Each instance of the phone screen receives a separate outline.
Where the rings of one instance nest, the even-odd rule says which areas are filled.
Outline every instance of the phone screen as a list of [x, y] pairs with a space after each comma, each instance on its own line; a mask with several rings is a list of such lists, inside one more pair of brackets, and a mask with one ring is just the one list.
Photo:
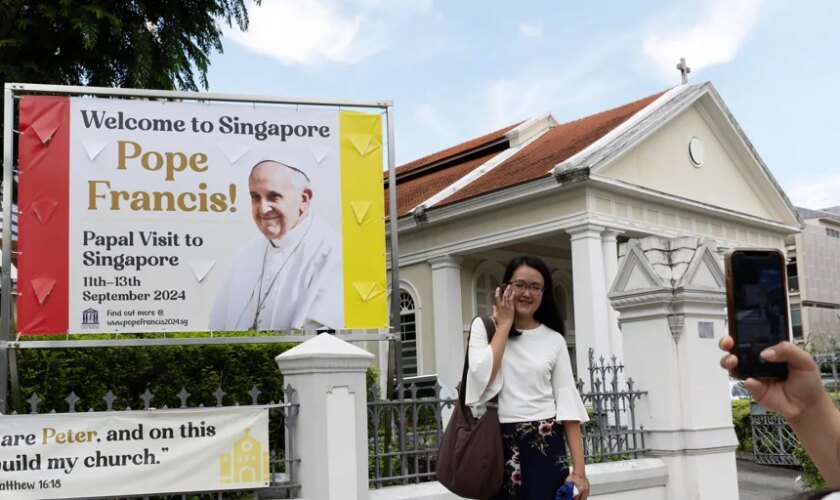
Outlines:
[[788, 307], [785, 277], [784, 258], [776, 251], [743, 250], [734, 252], [731, 257], [731, 304], [729, 322], [733, 323], [736, 351], [738, 358], [738, 371], [742, 377], [765, 377], [784, 378], [787, 374], [787, 365], [783, 363], [767, 363], [758, 354], [767, 347], [788, 339]]

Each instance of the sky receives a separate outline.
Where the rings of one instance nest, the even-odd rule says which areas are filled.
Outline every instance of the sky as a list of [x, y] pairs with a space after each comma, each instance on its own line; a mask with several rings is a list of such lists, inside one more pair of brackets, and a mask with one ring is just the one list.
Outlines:
[[469, 0], [266, 0], [250, 9], [251, 27], [246, 33], [228, 29], [223, 39], [224, 53], [213, 56], [208, 76], [212, 92], [328, 99], [389, 100], [394, 103], [395, 155], [399, 165], [522, 120], [550, 112], [561, 123], [618, 106], [680, 84], [680, 75], [675, 67], [681, 56], [687, 58], [692, 83], [711, 81], [770, 170], [795, 205], [815, 209], [840, 205], [840, 29], [836, 29], [840, 3], [832, 0], [801, 2], [790, 0], [668, 0], [532, 1], [508, 2]]

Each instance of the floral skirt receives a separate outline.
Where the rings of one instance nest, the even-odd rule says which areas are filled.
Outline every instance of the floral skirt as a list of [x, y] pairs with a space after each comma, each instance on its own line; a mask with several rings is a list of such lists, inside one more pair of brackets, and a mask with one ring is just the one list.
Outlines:
[[569, 473], [566, 457], [566, 450], [562, 423], [549, 419], [537, 421], [501, 424], [505, 465], [505, 473], [501, 492], [492, 500], [554, 500], [557, 491], [564, 483]]

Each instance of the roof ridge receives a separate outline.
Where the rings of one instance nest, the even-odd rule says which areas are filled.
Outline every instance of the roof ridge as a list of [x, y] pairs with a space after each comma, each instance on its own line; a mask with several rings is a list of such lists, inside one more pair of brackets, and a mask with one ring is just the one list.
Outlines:
[[[440, 162], [455, 156], [461, 155], [466, 152], [488, 144], [503, 137], [506, 133], [528, 120], [524, 120], [476, 137], [472, 138], [426, 155], [397, 167], [397, 173], [402, 174], [409, 172], [435, 162]], [[440, 157], [430, 161], [430, 159], [439, 155]], [[476, 143], [470, 147], [466, 148], [470, 143]]]
[[572, 124], [596, 117], [603, 114], [612, 113], [619, 110], [637, 105], [641, 102], [655, 97], [659, 97], [676, 87], [670, 87], [670, 88], [649, 95], [624, 104], [588, 115], [566, 122], [559, 123], [558, 126], [572, 125]]
[[551, 130], [552, 126], [548, 126], [541, 129], [524, 141], [514, 146], [501, 151], [492, 158], [481, 164], [448, 186], [445, 187], [413, 208], [412, 211], [419, 209], [424, 210], [431, 208], [439, 202], [447, 198], [466, 186], [472, 183], [497, 167]]

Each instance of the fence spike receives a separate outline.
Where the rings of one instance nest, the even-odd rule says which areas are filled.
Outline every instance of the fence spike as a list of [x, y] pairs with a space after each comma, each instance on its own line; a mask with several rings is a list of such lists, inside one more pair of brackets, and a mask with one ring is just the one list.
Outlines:
[[68, 412], [71, 413], [75, 413], [76, 411], [76, 403], [81, 399], [74, 393], [76, 392], [72, 391], [65, 400], [66, 401], [68, 402], [69, 408]]
[[261, 393], [261, 392], [257, 387], [256, 385], [253, 385], [251, 389], [248, 393], [251, 397], [252, 401], [251, 405], [257, 405], [258, 403], [258, 397]]
[[285, 389], [284, 390], [284, 402], [287, 403], [291, 403], [293, 402], [295, 397], [296, 391], [291, 385], [287, 385]]
[[219, 407], [223, 406], [223, 399], [226, 393], [224, 392], [220, 385], [217, 388], [212, 394], [216, 399], [216, 406]]
[[31, 396], [27, 400], [30, 406], [30, 414], [38, 414], [37, 408], [41, 400], [41, 399], [34, 391]]
[[185, 408], [187, 407], [186, 402], [188, 398], [189, 398], [191, 394], [186, 390], [184, 386], [182, 386], [181, 391], [176, 395], [180, 398], [181, 404], [180, 408]]
[[145, 391], [141, 396], [141, 398], [144, 403], [144, 409], [148, 411], [151, 407], [151, 401], [154, 397], [154, 394], [149, 391], [148, 386]]
[[106, 411], [112, 411], [113, 409], [113, 404], [114, 402], [117, 398], [110, 389], [102, 399], [106, 402]]

